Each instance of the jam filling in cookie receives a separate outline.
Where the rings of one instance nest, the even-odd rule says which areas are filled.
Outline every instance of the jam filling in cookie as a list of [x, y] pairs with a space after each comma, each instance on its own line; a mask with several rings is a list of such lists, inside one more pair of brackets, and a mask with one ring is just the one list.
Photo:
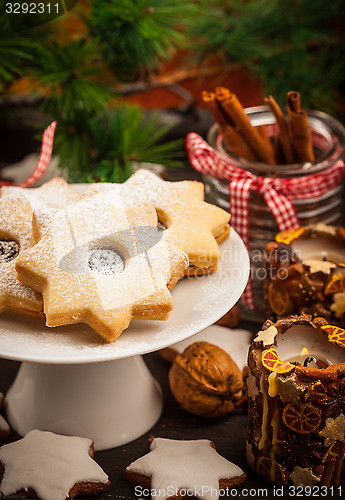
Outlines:
[[0, 240], [0, 263], [3, 263], [8, 262], [14, 259], [19, 255], [20, 247], [18, 243], [16, 241], [12, 240], [9, 241], [5, 240]]
[[107, 275], [112, 275], [120, 273], [125, 269], [125, 261], [121, 254], [116, 250], [112, 248], [106, 247], [97, 247], [91, 249], [89, 254], [88, 265], [91, 270], [95, 271], [100, 274]]

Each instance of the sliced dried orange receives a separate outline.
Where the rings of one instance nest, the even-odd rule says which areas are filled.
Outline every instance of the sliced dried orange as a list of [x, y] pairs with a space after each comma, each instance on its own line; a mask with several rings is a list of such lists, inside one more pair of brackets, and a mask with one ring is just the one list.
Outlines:
[[273, 483], [277, 485], [282, 486], [286, 484], [288, 478], [286, 473], [283, 467], [278, 463], [274, 460], [268, 457], [262, 456], [258, 460], [256, 466], [256, 470], [259, 476], [269, 483]]
[[321, 422], [321, 415], [319, 410], [314, 406], [308, 403], [303, 403], [299, 404], [289, 403], [284, 409], [282, 414], [282, 418], [284, 423], [288, 428], [293, 430], [301, 434], [309, 434], [317, 429]]
[[282, 362], [279, 357], [277, 353], [275, 348], [269, 348], [263, 352], [261, 361], [263, 366], [270, 371], [278, 373], [285, 373], [295, 368], [295, 365], [287, 362]]
[[345, 347], [345, 330], [337, 326], [331, 325], [324, 325], [320, 327], [325, 330], [327, 332], [328, 336], [328, 341], [331, 342], [336, 343], [342, 347]]
[[306, 391], [305, 396], [305, 400], [307, 400], [312, 396], [317, 399], [319, 397], [324, 397], [325, 395], [325, 390], [321, 382], [319, 381], [317, 381]]
[[277, 234], [275, 240], [279, 243], [284, 243], [288, 245], [293, 241], [300, 237], [305, 231], [305, 230], [304, 226], [299, 228], [291, 228], [281, 232]]
[[277, 283], [271, 282], [268, 288], [268, 301], [271, 308], [273, 312], [279, 316], [286, 314], [291, 308], [292, 304], [290, 297], [287, 291], [281, 286]]
[[345, 290], [345, 274], [339, 274], [333, 276], [326, 286], [324, 292], [325, 295], [330, 295], [336, 293], [341, 292]]

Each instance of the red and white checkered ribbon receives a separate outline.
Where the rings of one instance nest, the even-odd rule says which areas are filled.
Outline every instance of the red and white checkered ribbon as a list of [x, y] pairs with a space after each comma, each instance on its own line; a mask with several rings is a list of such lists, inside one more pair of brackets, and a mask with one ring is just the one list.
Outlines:
[[[34, 170], [30, 176], [26, 180], [19, 184], [20, 187], [26, 187], [30, 186], [39, 180], [48, 167], [51, 158], [53, 147], [54, 138], [55, 130], [57, 123], [56, 121], [53, 121], [45, 130], [42, 136], [42, 142], [40, 155], [36, 166]], [[12, 183], [4, 181], [0, 181], [0, 185], [8, 185]]]
[[[250, 191], [255, 191], [261, 194], [274, 217], [280, 231], [301, 226], [291, 200], [316, 198], [325, 194], [339, 184], [343, 179], [345, 172], [344, 162], [338, 159], [331, 167], [319, 174], [301, 176], [293, 178], [281, 178], [259, 177], [233, 164], [217, 152], [197, 134], [192, 132], [186, 136], [186, 148], [189, 160], [194, 169], [203, 174], [209, 175], [229, 181], [229, 195], [231, 218], [231, 224], [241, 237], [249, 251], [249, 236], [248, 232], [249, 226], [248, 207]], [[251, 308], [255, 307], [250, 279], [242, 297], [243, 301]]]

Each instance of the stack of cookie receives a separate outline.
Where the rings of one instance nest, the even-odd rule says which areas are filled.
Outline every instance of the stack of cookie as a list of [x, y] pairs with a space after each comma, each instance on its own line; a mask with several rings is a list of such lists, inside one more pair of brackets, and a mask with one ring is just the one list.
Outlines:
[[82, 322], [88, 324], [107, 342], [113, 342], [129, 324], [132, 319], [166, 320], [173, 307], [170, 290], [183, 275], [211, 273], [216, 270], [220, 255], [218, 244], [228, 237], [230, 215], [223, 210], [205, 202], [203, 184], [195, 181], [167, 182], [146, 170], [139, 170], [123, 184], [98, 183], [90, 185], [81, 197], [67, 183], [58, 177], [38, 188], [2, 187], [0, 194], [0, 274], [0, 311], [9, 310], [33, 316], [45, 316], [47, 326], [57, 326]]

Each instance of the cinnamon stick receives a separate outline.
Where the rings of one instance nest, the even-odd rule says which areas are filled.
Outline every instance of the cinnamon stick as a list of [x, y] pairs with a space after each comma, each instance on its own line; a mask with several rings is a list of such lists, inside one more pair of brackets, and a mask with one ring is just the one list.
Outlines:
[[307, 114], [304, 110], [301, 109], [300, 96], [299, 92], [291, 91], [287, 93], [287, 107], [290, 125], [291, 139], [293, 149], [296, 161], [301, 162], [313, 162], [315, 159], [312, 142], [310, 129]]
[[272, 148], [272, 145], [269, 137], [266, 131], [266, 125], [259, 125], [255, 127], [256, 129], [259, 133], [263, 141], [266, 145], [267, 148], [270, 149]]
[[273, 137], [273, 146], [274, 154], [276, 161], [278, 165], [284, 163], [284, 159], [282, 149], [281, 144], [278, 138], [278, 134]]
[[219, 86], [215, 88], [215, 96], [218, 104], [222, 110], [222, 111], [226, 117], [228, 123], [232, 125], [235, 129], [237, 127], [236, 126], [231, 117], [224, 107], [223, 108], [222, 103], [228, 99], [229, 99], [231, 93], [229, 89]]
[[324, 470], [320, 484], [323, 486], [330, 487], [332, 480], [334, 469], [336, 463], [336, 459], [334, 458], [325, 463]]
[[257, 158], [241, 134], [229, 123], [216, 99], [215, 93], [204, 91], [202, 93], [202, 99], [207, 105], [209, 110], [218, 124], [219, 126], [219, 131], [223, 138], [224, 143], [230, 152], [235, 154], [250, 161], [257, 161]]
[[231, 93], [229, 98], [221, 102], [222, 107], [224, 108], [225, 112], [229, 114], [237, 128], [246, 139], [247, 142], [258, 158], [262, 162], [273, 165], [276, 164], [272, 146], [268, 147], [262, 139], [259, 132], [251, 124], [249, 119], [237, 97], [235, 94]]
[[275, 118], [279, 128], [279, 132], [277, 136], [277, 146], [276, 146], [282, 157], [281, 162], [283, 163], [292, 164], [294, 161], [294, 156], [290, 139], [289, 135], [288, 124], [286, 119], [280, 107], [273, 97], [271, 95], [267, 98], [265, 98], [265, 102], [270, 108]]
[[220, 86], [219, 86], [215, 88], [216, 99], [219, 101], [221, 101], [225, 100], [229, 98], [231, 93], [230, 90], [224, 87]]
[[229, 124], [226, 117], [221, 108], [218, 104], [216, 100], [216, 96], [214, 92], [208, 92], [204, 90], [203, 92], [202, 90], [202, 99], [205, 104], [207, 104], [207, 106], [213, 117], [218, 124], [219, 126], [224, 127]]
[[344, 459], [345, 451], [345, 443], [344, 441], [339, 444], [339, 447], [337, 459], [334, 472], [333, 479], [333, 483], [336, 487], [340, 484], [342, 468]]

